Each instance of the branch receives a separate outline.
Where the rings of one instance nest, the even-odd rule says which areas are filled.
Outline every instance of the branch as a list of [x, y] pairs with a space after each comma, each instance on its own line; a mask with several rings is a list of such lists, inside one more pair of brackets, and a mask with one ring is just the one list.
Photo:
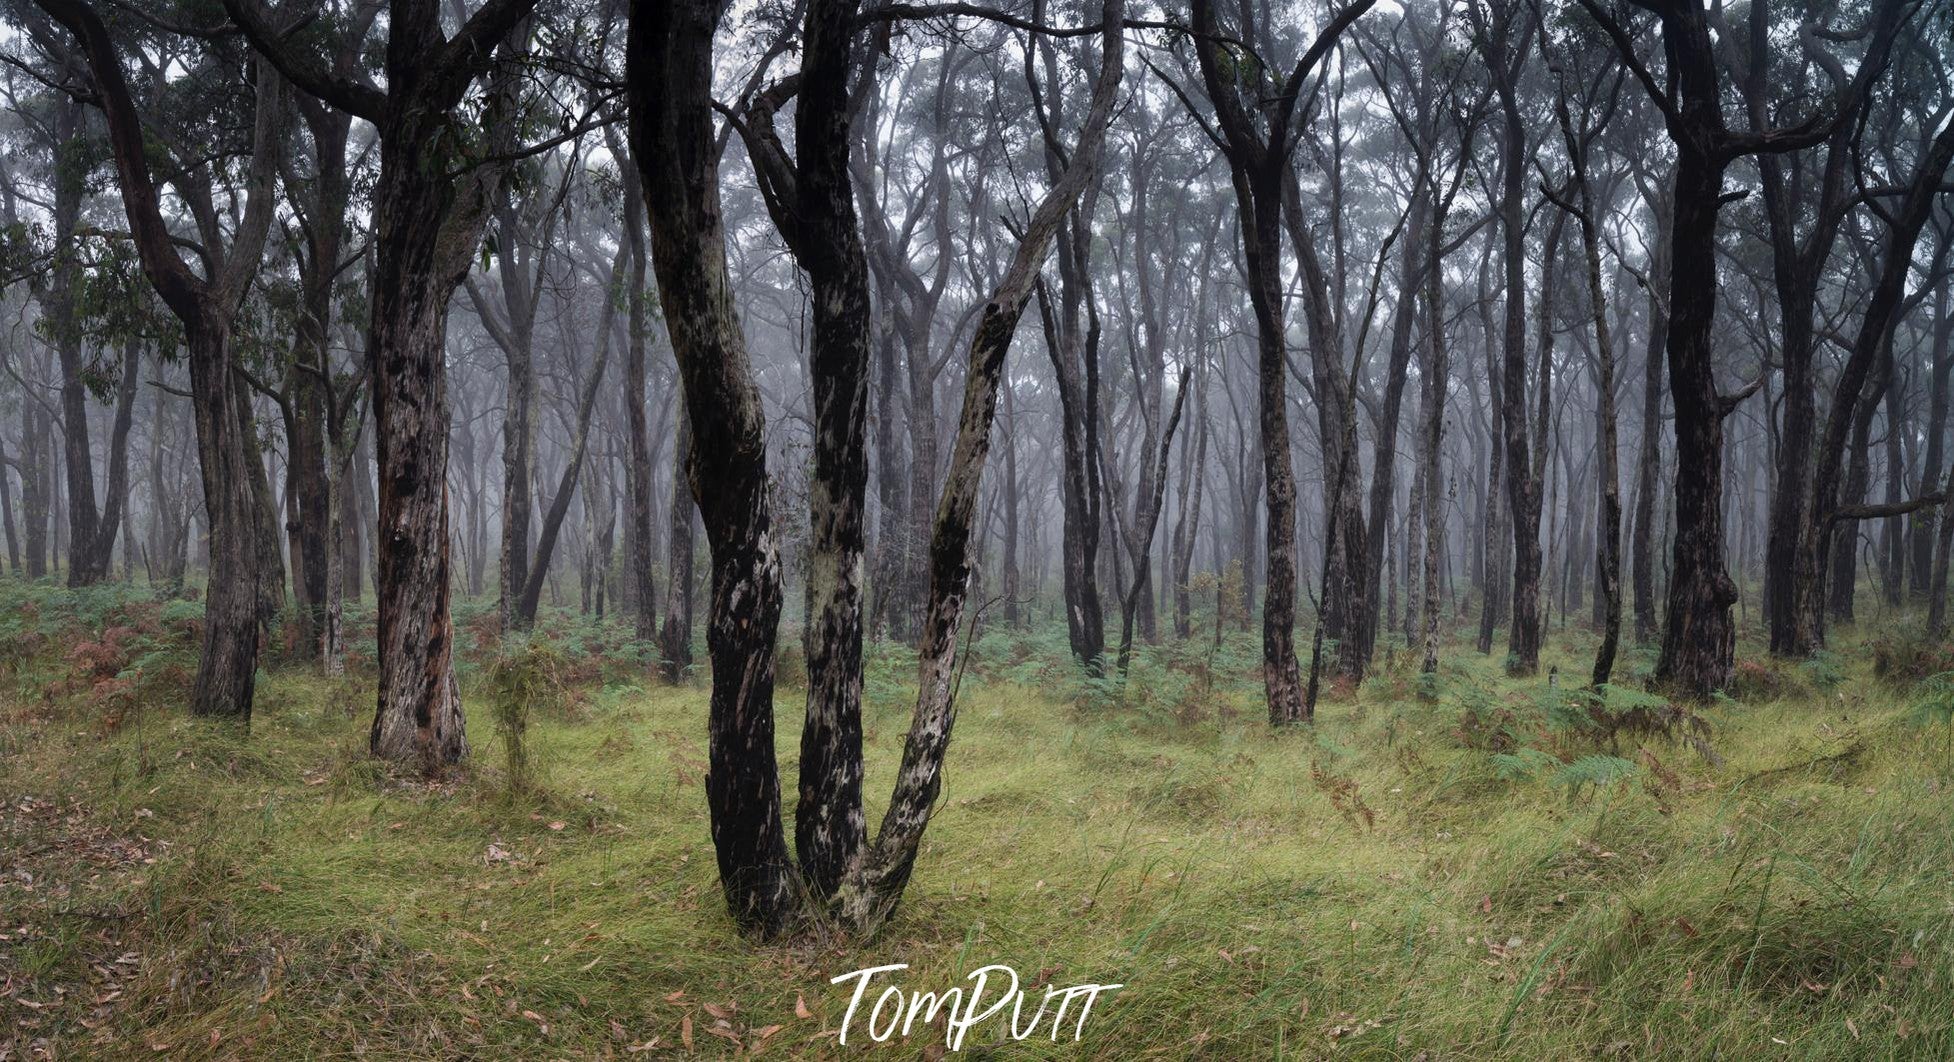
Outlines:
[[304, 91], [352, 115], [377, 123], [388, 104], [386, 94], [377, 89], [343, 77], [337, 77], [316, 66], [312, 59], [293, 48], [282, 32], [273, 27], [258, 5], [258, 0], [222, 0], [224, 8], [258, 53], [268, 60], [290, 81]]
[[1727, 416], [1737, 408], [1742, 402], [1760, 389], [1768, 374], [1768, 368], [1766, 372], [1761, 372], [1758, 377], [1734, 392], [1717, 396], [1717, 400], [1722, 416]]
[[1331, 20], [1299, 60], [1283, 86], [1276, 114], [1270, 119], [1270, 154], [1279, 157], [1287, 157], [1287, 132], [1303, 82], [1315, 66], [1335, 45], [1345, 30], [1374, 5], [1377, 0], [1355, 0]]
[[1648, 95], [1662, 113], [1673, 136], [1681, 140], [1686, 134], [1687, 126], [1668, 93], [1658, 84], [1636, 53], [1633, 42], [1624, 28], [1609, 15], [1593, 0], [1579, 0], [1581, 5], [1609, 36], [1622, 60], [1642, 85]]
[[1832, 521], [1877, 519], [1908, 514], [1920, 509], [1943, 504], [1945, 498], [1944, 494], [1936, 492], [1900, 502], [1843, 506], [1836, 509], [1829, 515]]
[[198, 304], [203, 286], [171, 248], [168, 227], [163, 218], [157, 186], [147, 160], [142, 125], [111, 38], [96, 12], [81, 0], [36, 0], [42, 10], [70, 31], [80, 45], [98, 90], [101, 107], [106, 118], [125, 210], [145, 272], [161, 298], [183, 321], [191, 321], [200, 310]]
[[534, 8], [537, 0], [488, 0], [439, 51], [434, 61], [434, 69], [423, 84], [423, 92], [430, 93], [445, 108], [458, 101], [468, 83], [480, 70], [485, 70], [493, 52]]

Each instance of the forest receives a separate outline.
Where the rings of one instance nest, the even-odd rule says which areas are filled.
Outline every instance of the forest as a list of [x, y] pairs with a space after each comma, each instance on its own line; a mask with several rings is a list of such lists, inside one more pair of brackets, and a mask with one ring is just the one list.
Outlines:
[[1954, 0], [0, 0], [0, 1058], [617, 1058], [648, 1054], [1047, 1058], [1947, 1058], [1954, 1047], [1954, 673], [1947, 586], [1954, 541]]

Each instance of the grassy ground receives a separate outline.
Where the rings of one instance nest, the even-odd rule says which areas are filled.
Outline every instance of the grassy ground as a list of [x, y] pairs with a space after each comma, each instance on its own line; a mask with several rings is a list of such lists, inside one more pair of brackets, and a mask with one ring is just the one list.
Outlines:
[[[999, 1044], [994, 1025], [980, 1026], [964, 1049], [975, 1057], [1948, 1057], [1954, 1044], [1954, 778], [1945, 723], [1917, 720], [1913, 692], [1879, 682], [1857, 642], [1816, 666], [1749, 668], [1755, 702], [1709, 707], [1712, 756], [1657, 735], [1603, 737], [1568, 716], [1543, 680], [1515, 681], [1462, 645], [1429, 695], [1402, 663], [1326, 704], [1314, 729], [1273, 735], [1261, 720], [1244, 648], [1146, 657], [1129, 688], [1079, 683], [1054, 662], [1053, 640], [988, 636], [965, 686], [944, 799], [901, 913], [877, 939], [754, 946], [732, 933], [719, 897], [702, 795], [704, 691], [588, 676], [569, 708], [539, 714], [528, 736], [534, 784], [511, 785], [476, 669], [473, 769], [437, 787], [386, 775], [363, 755], [371, 687], [278, 668], [264, 678], [250, 736], [190, 720], [165, 697], [60, 682], [81, 649], [14, 639], [0, 763], [0, 1057], [628, 1057], [628, 1052], [831, 1057], [848, 996], [828, 978], [866, 966], [906, 961], [909, 987], [948, 987], [985, 962], [1011, 963], [1031, 981], [1125, 983], [1095, 1009], [1081, 1042]], [[886, 794], [906, 723], [903, 657], [888, 652], [871, 669], [868, 792]], [[1583, 674], [1592, 638], [1570, 631], [1555, 638], [1553, 660], [1567, 676]], [[783, 766], [792, 795], [798, 691], [781, 692]], [[938, 1057], [924, 1031], [887, 1053]]]

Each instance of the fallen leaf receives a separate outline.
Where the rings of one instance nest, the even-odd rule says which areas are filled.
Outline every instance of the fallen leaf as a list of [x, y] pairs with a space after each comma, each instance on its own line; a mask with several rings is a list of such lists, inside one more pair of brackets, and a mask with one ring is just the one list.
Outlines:
[[692, 1020], [689, 1014], [683, 1017], [681, 1027], [681, 1040], [685, 1047], [690, 1051], [694, 1045]]
[[797, 996], [795, 1008], [795, 1014], [797, 1018], [804, 1019], [812, 1019], [814, 1016], [808, 1007], [802, 994], [797, 991]]

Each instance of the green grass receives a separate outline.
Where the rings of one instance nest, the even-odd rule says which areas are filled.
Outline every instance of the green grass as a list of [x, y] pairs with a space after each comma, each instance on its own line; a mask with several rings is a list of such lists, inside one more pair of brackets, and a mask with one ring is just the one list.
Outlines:
[[[483, 690], [473, 692], [473, 768], [439, 787], [390, 776], [363, 755], [372, 689], [275, 667], [264, 679], [251, 735], [197, 722], [161, 700], [126, 712], [8, 682], [0, 771], [0, 1043], [25, 1056], [39, 1038], [65, 1057], [612, 1057], [656, 1039], [658, 1050], [730, 1055], [738, 1042], [773, 1056], [830, 1057], [847, 995], [828, 978], [870, 965], [906, 961], [909, 988], [946, 988], [983, 963], [1008, 962], [1029, 978], [1128, 985], [1096, 1007], [1082, 1042], [1001, 1044], [987, 1023], [964, 1046], [974, 1058], [1949, 1057], [1954, 1037], [1954, 771], [1941, 730], [1921, 721], [1909, 690], [1877, 683], [1849, 633], [1830, 661], [1843, 677], [1815, 688], [1791, 665], [1774, 700], [1711, 709], [1718, 765], [1661, 738], [1592, 739], [1548, 724], [1540, 680], [1515, 681], [1464, 643], [1451, 645], [1436, 701], [1423, 701], [1408, 659], [1322, 707], [1314, 730], [1271, 734], [1240, 644], [1223, 648], [1212, 685], [1199, 675], [1206, 648], [1144, 656], [1127, 690], [1074, 680], [1043, 633], [1024, 639], [993, 633], [966, 683], [941, 806], [900, 912], [877, 938], [754, 945], [733, 932], [720, 900], [703, 799], [705, 689], [594, 679], [572, 709], [531, 716], [526, 785], [507, 786]], [[1468, 747], [1457, 731], [1466, 705], [1513, 712], [1511, 730], [1561, 763], [1608, 756], [1633, 765], [1590, 784], [1557, 784], [1554, 769], [1503, 779], [1490, 749]], [[905, 656], [889, 651], [872, 664], [866, 717], [872, 825], [891, 782], [907, 720]], [[798, 745], [798, 690], [781, 691], [779, 746], [790, 800]], [[1578, 683], [1594, 640], [1577, 631], [1557, 633], [1550, 661]], [[936, 1034], [920, 1034], [890, 1053], [914, 1058]]]

